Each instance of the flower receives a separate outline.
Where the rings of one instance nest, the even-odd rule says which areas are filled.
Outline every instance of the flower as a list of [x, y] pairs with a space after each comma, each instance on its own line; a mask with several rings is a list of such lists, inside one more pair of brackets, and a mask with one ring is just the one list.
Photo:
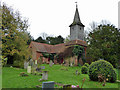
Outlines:
[[105, 80], [108, 81], [108, 78]]
[[76, 88], [76, 86], [74, 85], [72, 85], [72, 88]]
[[78, 88], [79, 88], [79, 85], [75, 86]]

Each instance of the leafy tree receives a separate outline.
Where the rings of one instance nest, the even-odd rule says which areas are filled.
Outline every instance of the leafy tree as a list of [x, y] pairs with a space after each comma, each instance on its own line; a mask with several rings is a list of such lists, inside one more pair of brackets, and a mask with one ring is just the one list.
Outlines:
[[50, 58], [50, 60], [54, 60], [54, 56], [57, 54], [54, 53], [42, 53], [42, 55], [46, 58]]
[[87, 55], [89, 58], [90, 56], [92, 60], [95, 61], [101, 59], [107, 60], [108, 61], [112, 64], [113, 64], [114, 67], [117, 66], [117, 63], [120, 58], [119, 59], [120, 53], [120, 29], [119, 31], [116, 27], [115, 29], [115, 26], [107, 24], [108, 25], [100, 25], [91, 32], [89, 34], [87, 40], [89, 44], [87, 48]]
[[64, 43], [64, 38], [60, 35], [56, 37], [51, 36], [47, 36], [49, 35], [45, 33], [40, 34], [43, 36], [38, 37], [35, 41], [37, 42], [44, 43], [52, 45], [61, 44], [59, 43]]
[[[20, 60], [22, 61], [26, 59], [27, 59], [30, 54], [29, 53], [28, 45], [27, 45], [29, 38], [28, 34], [27, 29], [29, 25], [28, 26], [28, 21], [27, 19], [23, 20], [22, 17], [21, 17], [19, 12], [14, 12], [12, 8], [6, 6], [8, 5], [4, 4], [3, 3], [2, 10], [2, 54], [4, 58], [7, 57], [8, 59], [8, 64], [14, 64], [12, 63], [16, 60]], [[19, 56], [19, 59], [15, 57], [18, 56]]]
[[34, 41], [41, 43], [45, 43], [47, 42], [43, 39], [42, 38], [41, 36], [39, 37]]
[[30, 34], [30, 32], [27, 32], [28, 36], [29, 40], [28, 38], [27, 44], [30, 45], [31, 41], [34, 41], [34, 39]]
[[54, 45], [55, 43], [55, 38], [50, 36], [49, 35], [46, 39], [46, 43], [49, 44]]
[[64, 43], [64, 38], [60, 35], [55, 39], [57, 39], [58, 43], [57, 41], [58, 44], [63, 43]]
[[56, 37], [50, 37], [50, 36], [46, 38], [46, 42], [49, 44], [54, 45], [62, 43], [64, 43], [64, 38], [60, 35]]
[[69, 35], [65, 38], [64, 42], [66, 43], [70, 41], [70, 35]]

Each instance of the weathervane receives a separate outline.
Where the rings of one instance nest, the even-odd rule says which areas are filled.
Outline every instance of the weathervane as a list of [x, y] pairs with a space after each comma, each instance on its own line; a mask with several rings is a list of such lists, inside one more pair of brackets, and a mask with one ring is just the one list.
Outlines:
[[77, 2], [75, 2], [76, 4], [76, 9], [78, 7], [77, 4]]

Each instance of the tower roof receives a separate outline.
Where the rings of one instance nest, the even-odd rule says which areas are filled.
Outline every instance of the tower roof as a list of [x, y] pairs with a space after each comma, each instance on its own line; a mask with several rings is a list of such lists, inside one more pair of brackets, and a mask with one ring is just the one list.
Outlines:
[[79, 25], [84, 27], [84, 26], [81, 22], [78, 9], [77, 4], [76, 5], [76, 9], [73, 22], [69, 27], [73, 26], [74, 25]]

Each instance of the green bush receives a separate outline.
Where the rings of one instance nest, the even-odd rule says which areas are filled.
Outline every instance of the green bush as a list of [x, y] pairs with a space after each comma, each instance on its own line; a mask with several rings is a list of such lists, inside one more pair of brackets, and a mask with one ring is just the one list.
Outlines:
[[79, 67], [81, 67], [81, 64], [78, 64]]
[[112, 65], [113, 64], [111, 64], [108, 62], [104, 60], [97, 60], [99, 61], [92, 62], [90, 66], [89, 67], [89, 78], [94, 81], [98, 81], [98, 74], [104, 74], [106, 78], [107, 80], [108, 78], [108, 82], [115, 82], [117, 77], [117, 75]]
[[86, 66], [82, 66], [81, 70], [82, 74], [87, 74], [88, 72], [88, 68]]
[[87, 66], [85, 67], [89, 68], [89, 64], [87, 63], [85, 63], [84, 66]]
[[14, 61], [13, 67], [24, 68], [24, 62], [22, 61], [16, 61], [18, 60]]

